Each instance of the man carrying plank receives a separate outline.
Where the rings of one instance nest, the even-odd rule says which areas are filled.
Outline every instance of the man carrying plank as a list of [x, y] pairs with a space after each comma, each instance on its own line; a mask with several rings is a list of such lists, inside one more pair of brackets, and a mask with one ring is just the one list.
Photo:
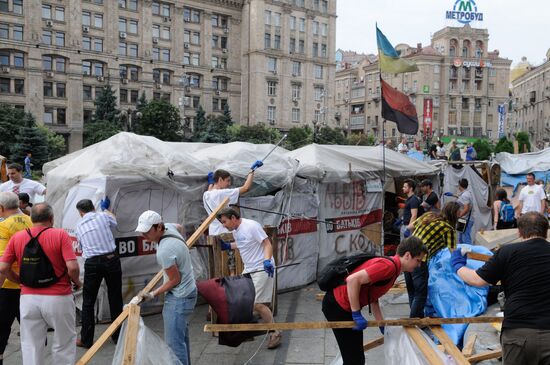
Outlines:
[[[343, 365], [365, 365], [365, 359], [363, 347], [363, 331], [367, 326], [367, 321], [360, 312], [365, 305], [370, 305], [376, 320], [382, 320], [383, 316], [379, 304], [378, 299], [390, 289], [401, 272], [411, 272], [420, 265], [426, 253], [426, 249], [419, 238], [412, 236], [401, 242], [397, 248], [397, 255], [390, 258], [373, 258], [358, 266], [346, 279], [346, 284], [341, 285], [327, 292], [322, 302], [322, 310], [328, 321], [354, 321], [356, 326], [352, 329], [333, 329], [343, 360]], [[374, 285], [378, 282], [387, 282], [383, 285]], [[384, 333], [384, 327], [380, 327], [381, 332]]]
[[503, 246], [480, 268], [475, 271], [466, 267], [466, 259], [461, 250], [455, 250], [451, 256], [451, 263], [458, 276], [470, 285], [479, 287], [502, 282], [506, 298], [501, 339], [504, 365], [533, 365], [550, 363], [550, 315], [548, 310], [550, 305], [550, 244], [546, 239], [549, 226], [548, 220], [541, 214], [537, 212], [530, 212], [521, 216], [518, 220], [519, 235], [526, 241]]
[[197, 293], [189, 249], [180, 232], [181, 227], [175, 224], [164, 223], [161, 216], [156, 212], [149, 210], [140, 215], [136, 230], [148, 241], [158, 243], [156, 258], [158, 263], [164, 271], [164, 283], [156, 289], [142, 295], [142, 300], [150, 300], [159, 295], [165, 293], [163, 312], [164, 330], [164, 339], [183, 365], [190, 365], [189, 333], [188, 328], [189, 321], [197, 300]]

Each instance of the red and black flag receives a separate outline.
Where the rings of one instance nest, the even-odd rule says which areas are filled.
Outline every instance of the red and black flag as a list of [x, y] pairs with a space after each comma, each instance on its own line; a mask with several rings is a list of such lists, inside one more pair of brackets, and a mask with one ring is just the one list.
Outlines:
[[404, 134], [414, 135], [418, 132], [419, 124], [416, 109], [413, 103], [409, 100], [408, 96], [400, 92], [387, 83], [382, 79], [380, 79], [382, 87], [382, 116], [384, 119], [396, 122], [398, 131]]

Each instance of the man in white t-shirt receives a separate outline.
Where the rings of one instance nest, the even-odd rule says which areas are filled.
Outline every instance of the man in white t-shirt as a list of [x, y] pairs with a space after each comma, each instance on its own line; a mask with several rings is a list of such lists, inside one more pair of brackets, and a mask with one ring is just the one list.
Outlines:
[[519, 198], [518, 210], [521, 215], [531, 211], [540, 213], [544, 215], [546, 207], [546, 195], [543, 189], [540, 185], [535, 185], [535, 175], [532, 173], [528, 173], [526, 177], [527, 183], [528, 185], [523, 188], [520, 193]]
[[[234, 242], [228, 243], [222, 243], [222, 250], [238, 248], [240, 254], [244, 265], [244, 269], [243, 274], [250, 273], [255, 289], [255, 299], [254, 310], [259, 313], [263, 321], [267, 323], [274, 323], [272, 312], [266, 304], [271, 302], [272, 298], [274, 282], [273, 277], [275, 269], [273, 259], [273, 248], [270, 240], [260, 224], [253, 220], [243, 218], [234, 210], [230, 208], [225, 208], [217, 215], [224, 227], [233, 232]], [[282, 335], [280, 331], [275, 331], [271, 335], [268, 345], [269, 349], [277, 348], [280, 344]]]
[[[251, 169], [243, 186], [236, 188], [229, 188], [232, 182], [232, 178], [229, 172], [225, 170], [219, 169], [213, 173], [209, 173], [208, 178], [209, 188], [203, 195], [203, 206], [209, 215], [227, 196], [229, 199], [229, 204], [237, 204], [240, 196], [241, 195], [249, 191], [252, 186], [255, 169], [263, 165], [262, 161], [257, 161], [252, 165]], [[217, 220], [213, 220], [209, 227], [209, 235], [218, 235], [229, 231]]]
[[23, 167], [19, 164], [13, 163], [9, 164], [7, 168], [8, 176], [10, 180], [0, 185], [0, 192], [13, 192], [17, 194], [22, 193], [28, 193], [31, 202], [34, 202], [34, 198], [36, 194], [41, 195], [46, 195], [46, 187], [43, 185], [35, 181], [29, 179], [23, 178]]
[[400, 144], [398, 146], [398, 152], [405, 154], [407, 154], [409, 150], [407, 140], [405, 137], [403, 137]]

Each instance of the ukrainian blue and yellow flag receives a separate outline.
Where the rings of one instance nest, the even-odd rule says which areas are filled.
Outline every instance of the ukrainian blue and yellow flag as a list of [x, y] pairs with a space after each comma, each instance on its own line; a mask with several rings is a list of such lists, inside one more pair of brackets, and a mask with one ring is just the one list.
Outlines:
[[418, 67], [414, 62], [400, 58], [399, 55], [383, 33], [381, 32], [376, 25], [377, 42], [379, 53], [379, 60], [380, 68], [381, 72], [396, 74], [401, 73], [418, 71]]

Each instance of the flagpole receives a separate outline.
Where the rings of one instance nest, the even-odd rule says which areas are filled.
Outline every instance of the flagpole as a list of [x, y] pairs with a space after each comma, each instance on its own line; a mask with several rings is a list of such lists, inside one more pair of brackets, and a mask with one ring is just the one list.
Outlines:
[[[385, 198], [386, 190], [385, 192], [386, 175], [385, 152], [386, 147], [385, 146], [386, 143], [385, 138], [385, 128], [386, 122], [385, 118], [382, 118], [382, 167], [383, 167], [381, 180], [382, 186], [382, 210], [381, 233], [381, 242], [382, 250], [381, 254], [384, 255], [385, 234], [384, 227], [384, 222], [385, 202]], [[378, 60], [380, 91], [380, 107], [379, 112], [382, 117], [382, 103], [383, 98], [381, 66], [380, 52], [380, 48], [378, 48]], [[377, 24], [376, 24], [376, 28], [378, 31]]]

